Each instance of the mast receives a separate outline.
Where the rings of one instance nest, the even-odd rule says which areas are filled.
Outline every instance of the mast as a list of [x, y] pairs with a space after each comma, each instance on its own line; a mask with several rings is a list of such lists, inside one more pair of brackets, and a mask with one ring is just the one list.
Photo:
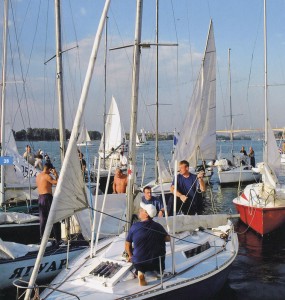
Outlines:
[[[3, 31], [3, 43], [2, 64], [2, 84], [1, 105], [1, 155], [2, 157], [5, 153], [4, 154], [5, 147], [5, 113], [6, 91], [6, 77], [7, 55], [7, 47], [8, 25], [8, 0], [4, 0], [4, 19], [3, 26], [4, 24]], [[0, 191], [1, 193], [0, 204], [3, 204], [5, 200], [5, 190], [4, 185], [5, 177], [4, 175], [5, 169], [4, 165], [1, 165], [1, 184]]]
[[103, 168], [106, 169], [106, 161], [105, 157], [106, 145], [106, 104], [107, 100], [106, 96], [107, 92], [107, 88], [106, 84], [107, 78], [107, 31], [108, 27], [107, 26], [108, 18], [106, 15], [105, 28], [105, 48], [104, 67], [104, 104], [103, 127]]
[[228, 51], [228, 70], [229, 86], [229, 93], [230, 109], [230, 139], [233, 143], [233, 120], [232, 107], [231, 90], [231, 71], [230, 58], [230, 54], [231, 48], [229, 48]]
[[133, 63], [132, 86], [131, 116], [130, 135], [130, 141], [129, 161], [128, 176], [127, 195], [128, 199], [127, 204], [127, 221], [126, 232], [128, 232], [130, 228], [131, 224], [131, 220], [133, 212], [133, 193], [135, 173], [136, 147], [137, 116], [138, 100], [139, 77], [140, 63], [140, 52], [141, 34], [142, 12], [143, 5], [142, 0], [137, 0], [136, 19], [135, 37], [134, 46]]
[[62, 56], [61, 35], [61, 31], [60, 4], [60, 0], [55, 0], [55, 16], [56, 38], [56, 58], [57, 80], [58, 103], [59, 117], [59, 126], [60, 144], [61, 166], [63, 163], [63, 161], [65, 153], [66, 147], [65, 149], [66, 139], [65, 127], [64, 112], [63, 89], [63, 81], [62, 60]]
[[158, 89], [158, 48], [159, 50], [158, 41], [158, 37], [159, 31], [158, 33], [159, 19], [159, 13], [158, 15], [159, 7], [159, 0], [156, 0], [156, 46], [157, 44], [156, 49], [156, 130], [155, 149], [155, 183], [158, 183], [158, 168], [157, 163], [159, 160], [158, 142], [159, 126], [159, 117], [158, 112], [159, 108]]
[[[89, 61], [88, 67], [79, 102], [77, 111], [73, 125], [71, 135], [66, 154], [67, 157], [71, 155], [74, 145], [76, 145], [79, 131], [83, 116], [84, 111], [86, 104], [87, 98], [95, 64], [97, 60], [98, 51], [100, 43], [103, 30], [104, 24], [111, 0], [106, 0], [104, 6], [100, 21], [98, 27]], [[47, 223], [38, 254], [32, 273], [29, 283], [29, 287], [26, 291], [24, 300], [29, 300], [37, 277], [41, 262], [53, 225], [55, 216], [50, 213], [48, 217]], [[62, 184], [61, 183], [67, 170], [68, 160], [65, 160], [62, 167], [62, 172], [59, 178], [58, 186]], [[57, 188], [56, 190], [50, 211], [54, 211], [54, 208], [59, 200], [57, 196]]]
[[266, 13], [266, 0], [264, 0], [264, 101], [265, 121], [265, 130], [264, 149], [264, 161], [267, 162], [268, 162], [268, 104], [267, 106], [268, 99], [267, 101], [268, 91], [267, 72], [267, 32]]

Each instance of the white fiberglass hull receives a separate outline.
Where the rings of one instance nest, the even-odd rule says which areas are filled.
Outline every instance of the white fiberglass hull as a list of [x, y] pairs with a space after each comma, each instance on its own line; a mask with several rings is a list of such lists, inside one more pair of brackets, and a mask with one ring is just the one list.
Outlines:
[[226, 184], [244, 182], [257, 182], [260, 180], [261, 176], [259, 173], [255, 173], [251, 170], [250, 169], [246, 169], [244, 168], [246, 167], [242, 166], [240, 167], [234, 168], [224, 171], [218, 171], [218, 174], [219, 180], [221, 184]]
[[[160, 299], [172, 299], [176, 296], [180, 299], [189, 299], [189, 293], [191, 293], [191, 299], [204, 299], [214, 295], [222, 287], [226, 280], [231, 265], [237, 255], [238, 247], [238, 241], [237, 236], [232, 230], [231, 222], [229, 222], [230, 229], [228, 238], [224, 240], [220, 237], [222, 233], [209, 230], [186, 232], [180, 234], [180, 240], [176, 240], [175, 245], [175, 275], [171, 275], [172, 269], [172, 259], [171, 248], [168, 242], [166, 249], [166, 265], [165, 272], [167, 276], [160, 280], [151, 272], [146, 273], [147, 286], [139, 286], [138, 279], [134, 277], [131, 263], [125, 262], [122, 256], [124, 250], [125, 238], [124, 234], [114, 239], [107, 249], [101, 252], [90, 260], [88, 250], [73, 261], [68, 270], [64, 270], [56, 277], [52, 283], [53, 287], [58, 287], [59, 291], [53, 291], [46, 289], [41, 296], [42, 299], [75, 299], [71, 294], [75, 295], [81, 299], [91, 300], [96, 299], [147, 299], [151, 298]], [[118, 264], [119, 270], [110, 278], [91, 274], [102, 262], [107, 264], [111, 262]], [[197, 216], [200, 217], [209, 217], [207, 216]]]
[[[19, 279], [26, 281], [28, 281], [32, 273], [35, 263], [38, 251], [26, 254], [27, 255], [13, 259], [0, 259], [0, 290], [9, 288], [13, 287], [13, 282]], [[62, 270], [67, 267], [67, 245], [61, 245], [63, 246], [56, 247], [50, 246], [46, 251], [41, 264], [38, 276], [38, 282], [43, 282], [49, 280], [54, 277]], [[71, 246], [70, 251], [68, 256], [68, 260], [70, 261], [79, 255], [87, 247], [85, 242], [85, 246]]]

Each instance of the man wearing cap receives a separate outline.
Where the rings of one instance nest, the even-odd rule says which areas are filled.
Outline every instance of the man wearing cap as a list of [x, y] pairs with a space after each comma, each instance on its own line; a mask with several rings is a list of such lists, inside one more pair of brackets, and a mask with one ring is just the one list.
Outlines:
[[142, 202], [145, 204], [150, 204], [154, 205], [157, 211], [157, 216], [159, 217], [163, 217], [164, 213], [164, 209], [162, 201], [160, 198], [152, 196], [151, 186], [145, 186], [143, 189], [144, 196], [143, 194], [142, 198]]
[[[170, 237], [163, 227], [163, 226], [151, 220], [157, 215], [157, 211], [154, 205], [141, 202], [139, 213], [140, 222], [134, 223], [131, 227], [125, 242], [125, 249], [129, 257], [128, 260], [133, 262], [135, 268], [138, 274], [139, 284], [143, 286], [147, 285], [144, 273], [148, 271], [155, 271], [160, 273], [160, 261], [162, 272], [165, 267], [165, 242], [170, 241]], [[133, 248], [131, 247], [133, 242]]]
[[[36, 178], [36, 182], [39, 194], [38, 203], [39, 207], [40, 229], [40, 234], [42, 238], [44, 232], [49, 213], [53, 198], [52, 193], [52, 185], [57, 185], [58, 175], [55, 169], [51, 163], [45, 163], [43, 170], [40, 174], [38, 174]], [[59, 243], [61, 239], [60, 223], [56, 223], [53, 227], [53, 233], [56, 240]], [[54, 178], [50, 175], [51, 173], [54, 177]]]

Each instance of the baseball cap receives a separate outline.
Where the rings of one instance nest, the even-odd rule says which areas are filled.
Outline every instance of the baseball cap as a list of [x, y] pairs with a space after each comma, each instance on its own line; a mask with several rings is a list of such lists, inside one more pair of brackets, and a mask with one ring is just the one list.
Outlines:
[[157, 215], [157, 211], [155, 206], [151, 204], [146, 204], [142, 202], [140, 202], [140, 207], [144, 209], [147, 213], [150, 218], [152, 218], [156, 216]]

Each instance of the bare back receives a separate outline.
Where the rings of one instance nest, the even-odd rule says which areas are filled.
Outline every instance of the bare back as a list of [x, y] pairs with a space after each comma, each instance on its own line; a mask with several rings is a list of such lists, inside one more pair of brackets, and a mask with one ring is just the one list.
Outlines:
[[53, 179], [50, 175], [43, 172], [39, 174], [38, 174], [36, 178], [36, 182], [39, 194], [52, 194], [52, 185], [56, 185], [57, 184], [57, 180]]

